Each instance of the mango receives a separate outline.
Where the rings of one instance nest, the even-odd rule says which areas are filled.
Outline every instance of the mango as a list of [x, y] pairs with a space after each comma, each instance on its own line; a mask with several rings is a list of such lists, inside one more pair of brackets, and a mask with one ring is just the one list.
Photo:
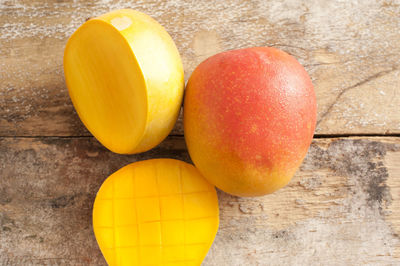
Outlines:
[[194, 166], [181, 161], [170, 159], [153, 159], [132, 163], [122, 168], [107, 178], [98, 191], [93, 208], [93, 229], [100, 248], [108, 264], [112, 265], [200, 265], [211, 246], [218, 229], [219, 219], [218, 199], [215, 188], [204, 178]]
[[69, 39], [66, 46], [64, 56], [64, 68], [65, 78], [71, 100], [82, 122], [98, 141], [113, 152], [124, 154], [131, 154], [146, 151], [156, 146], [167, 136], [174, 126], [180, 109], [184, 87], [184, 78], [183, 67], [179, 53], [172, 39], [163, 27], [149, 16], [140, 12], [128, 9], [114, 11], [89, 20], [76, 30]]
[[316, 99], [313, 85], [307, 72], [295, 58], [278, 49], [265, 47], [255, 47], [224, 52], [213, 56], [202, 62], [193, 72], [187, 84], [184, 102], [184, 128], [185, 138], [191, 159], [204, 177], [217, 187], [230, 194], [241, 196], [259, 196], [274, 192], [288, 183], [301, 164], [311, 143], [316, 124]]

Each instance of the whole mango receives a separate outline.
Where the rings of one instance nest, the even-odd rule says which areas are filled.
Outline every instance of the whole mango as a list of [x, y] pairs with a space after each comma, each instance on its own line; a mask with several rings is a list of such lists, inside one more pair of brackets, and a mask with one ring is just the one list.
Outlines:
[[240, 196], [258, 196], [274, 192], [288, 183], [304, 159], [312, 139], [316, 124], [316, 98], [313, 86], [309, 76], [301, 64], [293, 57], [278, 49], [266, 47], [255, 47], [224, 52], [213, 56], [201, 63], [193, 72], [188, 82], [184, 102], [184, 131], [186, 141], [191, 158], [204, 177], [223, 191]]

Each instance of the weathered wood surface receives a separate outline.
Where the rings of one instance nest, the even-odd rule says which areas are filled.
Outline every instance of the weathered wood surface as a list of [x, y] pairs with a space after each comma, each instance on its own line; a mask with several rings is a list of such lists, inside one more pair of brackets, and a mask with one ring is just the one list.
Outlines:
[[[358, 138], [315, 139], [300, 170], [287, 187], [273, 194], [258, 198], [239, 198], [219, 192], [221, 224], [216, 239], [203, 265], [398, 265], [400, 260], [400, 138], [371, 138]], [[94, 239], [91, 222], [92, 205], [96, 192], [105, 178], [114, 171], [133, 161], [151, 158], [168, 157], [189, 161], [183, 137], [171, 137], [155, 150], [136, 156], [122, 156], [107, 151], [91, 137], [78, 138], [0, 138], [0, 265], [101, 265], [105, 263]]]
[[[175, 41], [182, 55], [187, 79], [195, 66], [207, 57], [224, 50], [253, 46], [276, 46], [294, 55], [308, 70], [315, 85], [318, 102], [318, 119], [317, 134], [400, 134], [400, 84], [399, 80], [400, 44], [400, 0], [366, 1], [290, 0], [286, 1], [258, 0], [194, 1], [174, 0], [168, 1], [88, 0], [53, 1], [39, 0], [1, 0], [0, 8], [0, 136], [76, 136], [89, 135], [77, 118], [68, 97], [63, 78], [62, 63], [63, 50], [67, 39], [86, 19], [117, 8], [133, 8], [147, 13], [164, 25]], [[180, 121], [172, 134], [183, 134]]]
[[[307, 0], [268, 1], [258, 0], [193, 1], [63, 0], [0, 0], [0, 265], [105, 265], [104, 261], [95, 241], [91, 225], [91, 210], [96, 191], [107, 176], [124, 165], [137, 160], [164, 157], [190, 161], [182, 137], [170, 137], [154, 150], [135, 156], [124, 156], [110, 153], [94, 139], [86, 131], [73, 110], [64, 82], [62, 67], [63, 48], [70, 34], [88, 18], [119, 8], [134, 8], [150, 15], [164, 25], [175, 41], [181, 53], [187, 79], [195, 67], [207, 57], [224, 50], [254, 46], [274, 46], [292, 54], [305, 66], [313, 80], [318, 100], [318, 123], [316, 133], [321, 136], [354, 134], [367, 135], [400, 134], [400, 0], [372, 1]], [[371, 137], [365, 138], [316, 138], [301, 168], [288, 186], [274, 194], [258, 198], [239, 198], [219, 192], [221, 225], [217, 237], [203, 265], [400, 265], [400, 137]], [[171, 134], [182, 135], [181, 119]]]

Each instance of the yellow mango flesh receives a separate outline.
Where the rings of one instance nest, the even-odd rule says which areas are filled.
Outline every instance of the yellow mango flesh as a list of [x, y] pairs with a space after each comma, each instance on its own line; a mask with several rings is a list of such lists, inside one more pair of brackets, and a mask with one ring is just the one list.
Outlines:
[[218, 229], [219, 219], [218, 198], [214, 187], [204, 179], [194, 166], [181, 161], [170, 159], [153, 159], [130, 164], [120, 169], [105, 180], [98, 192], [93, 206], [93, 226], [95, 235], [100, 248], [106, 260], [109, 265], [200, 265], [211, 246]]
[[178, 51], [173, 41], [163, 27], [150, 17], [134, 10], [125, 9], [111, 12], [90, 20], [83, 24], [69, 39], [65, 49], [64, 58], [64, 73], [71, 100], [80, 118], [90, 132], [106, 147], [115, 153], [130, 154], [146, 151], [157, 145], [167, 136], [174, 126], [180, 109], [184, 87], [184, 78], [182, 62]]

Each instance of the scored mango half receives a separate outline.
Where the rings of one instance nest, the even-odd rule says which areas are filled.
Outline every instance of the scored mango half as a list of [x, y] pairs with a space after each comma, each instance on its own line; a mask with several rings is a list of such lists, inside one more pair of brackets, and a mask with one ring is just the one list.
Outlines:
[[181, 161], [170, 159], [153, 159], [130, 164], [120, 169], [105, 180], [98, 192], [93, 206], [93, 226], [95, 235], [100, 248], [108, 264], [113, 265], [200, 265], [212, 244], [218, 229], [219, 219], [218, 199], [215, 188], [205, 180], [194, 166]]
[[179, 53], [171, 37], [159, 23], [147, 15], [140, 12], [128, 9], [114, 11], [89, 20], [82, 25], [69, 39], [65, 49], [64, 58], [64, 73], [71, 100], [80, 118], [89, 131], [106, 147], [113, 152], [124, 154], [131, 154], [146, 151], [158, 145], [171, 131], [177, 119], [181, 105], [184, 88], [184, 76], [183, 67]]

